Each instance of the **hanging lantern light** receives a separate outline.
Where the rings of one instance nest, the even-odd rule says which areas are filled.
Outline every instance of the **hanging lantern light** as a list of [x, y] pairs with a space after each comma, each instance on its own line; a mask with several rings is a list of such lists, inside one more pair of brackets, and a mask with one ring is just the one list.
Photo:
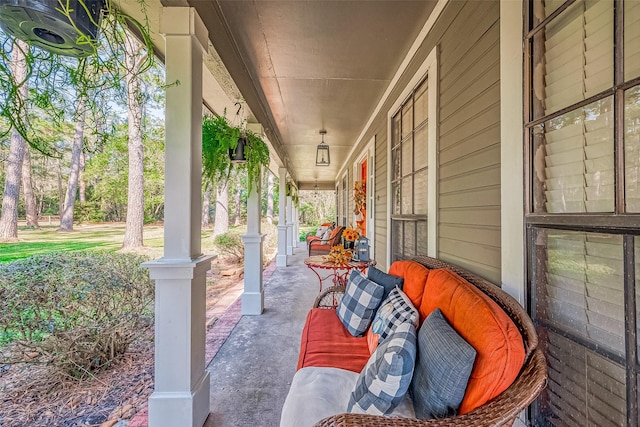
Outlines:
[[329, 146], [324, 141], [324, 135], [328, 132], [325, 130], [320, 130], [319, 132], [322, 136], [322, 142], [317, 146], [316, 159], [316, 166], [330, 166], [330, 155]]

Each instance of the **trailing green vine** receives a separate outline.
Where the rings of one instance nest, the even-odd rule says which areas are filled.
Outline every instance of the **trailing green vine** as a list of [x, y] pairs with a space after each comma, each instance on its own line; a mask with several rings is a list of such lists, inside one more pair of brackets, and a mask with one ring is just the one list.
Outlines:
[[[72, 9], [68, 0], [58, 0], [57, 10], [66, 17], [78, 33], [78, 43], [91, 45], [95, 48], [87, 57], [75, 58], [49, 52], [36, 46], [29, 46], [24, 53], [27, 66], [27, 73], [25, 81], [16, 81], [11, 69], [12, 50], [18, 48], [12, 37], [0, 31], [0, 119], [0, 138], [5, 137], [13, 128], [34, 148], [49, 156], [59, 156], [57, 149], [34, 131], [28, 110], [32, 106], [38, 109], [41, 117], [56, 126], [65, 121], [65, 113], [74, 112], [78, 98], [84, 98], [90, 120], [86, 121], [93, 126], [91, 132], [97, 135], [107, 135], [112, 130], [105, 124], [109, 122], [110, 105], [114, 99], [114, 93], [121, 93], [127, 71], [139, 76], [148, 71], [155, 63], [154, 55], [148, 54], [142, 65], [135, 70], [127, 70], [125, 59], [125, 29], [135, 28], [148, 52], [153, 52], [144, 0], [137, 0], [145, 17], [144, 22], [140, 22], [118, 9], [117, 4], [110, 0], [106, 0], [104, 17], [100, 23], [99, 35], [97, 41], [84, 34], [73, 22]], [[19, 95], [19, 87], [28, 84], [29, 94], [26, 100]], [[80, 7], [88, 10], [85, 0], [78, 0]]]
[[[251, 192], [253, 186], [261, 182], [263, 169], [267, 168], [270, 160], [268, 147], [261, 137], [255, 132], [231, 125], [225, 116], [206, 115], [203, 117], [202, 138], [203, 176], [212, 182], [228, 179], [230, 172], [234, 167], [247, 170], [248, 184], [248, 191]], [[238, 143], [238, 139], [243, 134], [247, 141], [243, 151], [247, 162], [235, 165], [230, 161], [229, 150], [236, 150]]]

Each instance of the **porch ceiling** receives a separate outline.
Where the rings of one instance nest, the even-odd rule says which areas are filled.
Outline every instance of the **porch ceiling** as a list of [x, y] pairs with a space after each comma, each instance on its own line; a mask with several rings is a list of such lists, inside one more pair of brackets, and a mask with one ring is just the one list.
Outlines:
[[[209, 30], [210, 40], [252, 111], [267, 130], [270, 140], [282, 147], [288, 168], [301, 187], [313, 186], [314, 181], [332, 183], [364, 128], [368, 119], [435, 5], [435, 0], [399, 1], [329, 1], [323, 0], [303, 1], [295, 0], [283, 1], [189, 0], [190, 5], [196, 8]], [[325, 139], [331, 149], [331, 167], [315, 167], [315, 149], [321, 138], [317, 131], [327, 129]]]

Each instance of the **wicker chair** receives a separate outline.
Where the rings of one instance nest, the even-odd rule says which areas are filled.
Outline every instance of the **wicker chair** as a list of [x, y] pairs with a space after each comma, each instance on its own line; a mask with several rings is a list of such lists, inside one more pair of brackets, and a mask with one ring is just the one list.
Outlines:
[[[494, 399], [469, 413], [442, 419], [425, 420], [353, 414], [340, 414], [326, 418], [316, 423], [314, 427], [349, 427], [392, 426], [396, 427], [415, 426], [448, 426], [452, 427], [469, 426], [477, 427], [492, 426], [511, 426], [519, 414], [532, 403], [547, 384], [547, 368], [545, 359], [538, 345], [538, 337], [530, 317], [517, 301], [497, 286], [476, 275], [447, 262], [428, 257], [416, 257], [415, 260], [430, 269], [447, 268], [453, 271], [474, 285], [498, 304], [510, 317], [521, 333], [525, 349], [525, 363], [512, 385]], [[334, 307], [339, 303], [345, 287], [334, 286], [327, 289], [316, 298], [314, 307]]]
[[336, 226], [329, 240], [311, 240], [309, 243], [309, 256], [318, 255], [323, 255], [328, 254], [333, 246], [340, 244], [341, 240], [342, 234], [345, 228], [344, 226]]

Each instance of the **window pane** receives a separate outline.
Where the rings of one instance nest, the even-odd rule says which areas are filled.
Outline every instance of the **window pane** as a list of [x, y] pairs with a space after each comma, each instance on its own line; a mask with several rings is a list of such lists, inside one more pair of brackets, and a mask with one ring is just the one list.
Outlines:
[[401, 197], [400, 190], [401, 192], [400, 181], [397, 182], [393, 183], [392, 184], [392, 214], [397, 215], [401, 213], [401, 205], [400, 203]]
[[413, 171], [413, 138], [409, 137], [409, 138], [402, 142], [402, 176], [406, 176]]
[[405, 221], [404, 226], [404, 258], [413, 258], [416, 254], [416, 223], [413, 221]]
[[402, 252], [404, 238], [403, 233], [402, 221], [392, 220], [392, 261], [394, 261], [402, 258]]
[[427, 167], [428, 161], [428, 128], [426, 124], [414, 133], [414, 162], [415, 170], [418, 170]]
[[412, 132], [413, 128], [413, 106], [411, 100], [402, 108], [402, 139], [403, 139]]
[[588, 212], [613, 212], [614, 206], [613, 111], [611, 98], [606, 98], [541, 124], [534, 129], [534, 184], [535, 212], [563, 213]]
[[418, 215], [427, 215], [427, 192], [427, 168], [414, 175], [414, 187], [415, 191], [414, 198], [415, 199], [414, 206], [414, 213]]
[[572, 335], [581, 337], [622, 357], [625, 355], [624, 323], [623, 264], [622, 237], [614, 235], [552, 230], [540, 230], [537, 244], [542, 245], [543, 257], [537, 261], [538, 284], [536, 289], [538, 305], [536, 315], [539, 319]]
[[423, 122], [427, 120], [428, 110], [427, 82], [425, 78], [425, 81], [420, 85], [416, 91], [415, 98], [415, 127], [420, 126]]
[[626, 208], [628, 212], [640, 212], [640, 86], [638, 86], [625, 92], [625, 178]]
[[400, 173], [401, 169], [400, 147], [399, 147], [392, 149], [392, 180], [395, 180], [400, 178], [401, 177]]
[[613, 2], [587, 0], [576, 2], [551, 22], [540, 35], [534, 39], [534, 51], [543, 50], [545, 55], [534, 55], [534, 87], [535, 101], [543, 105], [545, 109], [536, 109], [536, 114], [549, 114], [603, 91], [613, 85]]
[[391, 143], [392, 147], [395, 147], [400, 141], [400, 117], [401, 117], [400, 113], [398, 113], [393, 117], [392, 122], [392, 136]]
[[428, 242], [427, 238], [428, 236], [428, 232], [427, 221], [417, 221], [417, 246], [416, 255], [428, 255]]
[[577, 426], [624, 426], [626, 422], [626, 381], [624, 368], [594, 353], [572, 341], [553, 332], [549, 331], [541, 334], [543, 348], [547, 359], [549, 380], [548, 385], [538, 398], [538, 409], [534, 415], [533, 425]]
[[626, 1], [625, 4], [624, 19], [625, 17], [624, 54], [625, 78], [627, 80], [640, 76], [640, 2], [636, 1]]
[[410, 175], [409, 177], [402, 179], [402, 203], [401, 214], [413, 214], [413, 202], [412, 198], [413, 194], [412, 183], [412, 179]]

